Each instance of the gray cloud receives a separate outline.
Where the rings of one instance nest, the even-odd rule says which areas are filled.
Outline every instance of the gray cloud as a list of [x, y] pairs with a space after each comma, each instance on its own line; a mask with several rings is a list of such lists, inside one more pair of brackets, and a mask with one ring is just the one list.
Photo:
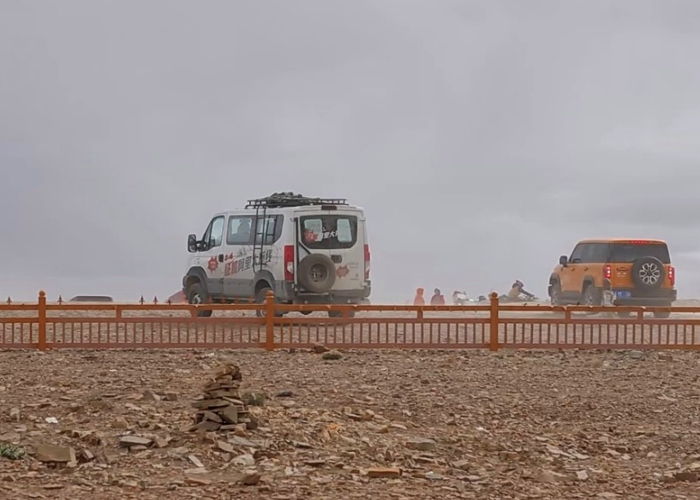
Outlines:
[[559, 254], [568, 253], [577, 239], [592, 236], [642, 235], [668, 238], [676, 262], [681, 295], [700, 295], [696, 227], [700, 115], [700, 8], [696, 1], [475, 2], [419, 1], [120, 2], [67, 0], [59, 3], [4, 2], [0, 9], [0, 165], [6, 180], [0, 188], [3, 272], [0, 294], [33, 296], [40, 287], [53, 295], [110, 292], [125, 298], [176, 290], [186, 261], [185, 238], [189, 232], [201, 233], [213, 212], [280, 189], [348, 198], [368, 209], [376, 300], [407, 300], [416, 286], [466, 289], [475, 294], [507, 287], [516, 276], [541, 295]]

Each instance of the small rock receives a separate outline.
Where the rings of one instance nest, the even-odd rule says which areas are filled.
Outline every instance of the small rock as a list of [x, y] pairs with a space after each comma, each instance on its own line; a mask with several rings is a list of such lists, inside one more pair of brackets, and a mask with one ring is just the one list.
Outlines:
[[186, 478], [186, 482], [191, 485], [198, 486], [205, 486], [211, 484], [211, 480], [201, 477], [191, 476], [187, 476]]
[[12, 408], [10, 411], [9, 415], [11, 420], [20, 421], [20, 410], [17, 408]]
[[46, 463], [67, 463], [76, 462], [76, 454], [74, 449], [70, 447], [65, 447], [50, 445], [37, 445], [35, 457], [39, 462]]
[[249, 454], [244, 454], [236, 457], [231, 461], [235, 464], [244, 467], [251, 467], [255, 465], [255, 460], [253, 456]]
[[469, 461], [467, 460], [459, 460], [452, 463], [452, 467], [462, 470], [467, 470], [469, 467]]
[[240, 484], [247, 486], [253, 486], [259, 483], [261, 479], [261, 475], [256, 471], [252, 469], [245, 471], [243, 475], [239, 481]]
[[415, 439], [407, 442], [405, 447], [412, 449], [420, 451], [432, 451], [436, 449], [436, 442], [431, 439]]
[[187, 457], [190, 462], [198, 468], [203, 469], [204, 465], [196, 456], [191, 454]]
[[576, 476], [578, 480], [583, 481], [587, 480], [589, 477], [587, 471], [583, 470], [576, 472]]
[[226, 453], [233, 453], [234, 451], [234, 447], [230, 444], [223, 441], [217, 441], [216, 443], [216, 447], [221, 451], [225, 452]]
[[634, 351], [630, 351], [627, 356], [631, 359], [642, 359], [646, 356], [645, 355], [643, 351], [636, 350]]
[[289, 398], [294, 397], [294, 393], [292, 391], [286, 390], [288, 391], [282, 391], [276, 394], [276, 397], [281, 398]]
[[547, 470], [543, 470], [537, 472], [533, 477], [534, 480], [541, 483], [553, 483], [561, 481], [568, 479], [566, 475]]
[[168, 401], [178, 401], [178, 394], [173, 392], [167, 392], [163, 394], [163, 400]]
[[322, 356], [321, 356], [323, 360], [338, 360], [342, 359], [342, 355], [340, 352], [336, 351], [330, 351], [323, 353]]
[[128, 429], [129, 425], [127, 421], [124, 417], [117, 417], [112, 423], [112, 428], [117, 429]]
[[322, 345], [318, 344], [315, 344], [312, 349], [314, 353], [319, 354], [323, 354], [330, 351], [329, 350], [329, 349]]
[[145, 400], [152, 401], [156, 402], [161, 401], [162, 398], [157, 394], [150, 390], [148, 390], [143, 392], [143, 399]]
[[367, 476], [370, 478], [391, 478], [389, 479], [399, 478], [401, 475], [401, 469], [393, 467], [388, 468], [370, 468], [367, 472]]
[[673, 357], [672, 354], [666, 353], [660, 353], [657, 355], [657, 359], [661, 361], [673, 361]]
[[682, 471], [680, 472], [676, 472], [673, 476], [676, 481], [687, 482], [697, 482], [699, 477], [697, 472], [691, 471]]

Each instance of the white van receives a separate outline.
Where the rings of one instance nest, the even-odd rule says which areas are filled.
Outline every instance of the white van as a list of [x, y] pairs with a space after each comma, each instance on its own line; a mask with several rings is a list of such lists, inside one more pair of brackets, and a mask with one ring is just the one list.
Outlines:
[[[253, 299], [259, 303], [264, 302], [267, 291], [273, 289], [277, 303], [357, 304], [371, 295], [370, 256], [364, 212], [362, 208], [348, 205], [345, 199], [309, 198], [291, 193], [275, 193], [269, 197], [249, 201], [245, 208], [217, 213], [212, 218], [200, 240], [193, 233], [188, 236], [188, 251], [192, 254], [188, 261], [188, 270], [183, 279], [183, 291], [189, 303], [228, 303], [243, 299]], [[201, 310], [200, 316], [210, 316], [212, 311]], [[328, 312], [332, 317], [338, 313]]]

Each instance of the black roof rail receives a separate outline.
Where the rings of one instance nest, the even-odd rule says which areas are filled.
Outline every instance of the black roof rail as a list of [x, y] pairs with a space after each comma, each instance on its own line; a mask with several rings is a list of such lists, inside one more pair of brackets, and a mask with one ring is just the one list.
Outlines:
[[318, 197], [312, 198], [290, 192], [275, 193], [264, 198], [249, 200], [245, 208], [258, 208], [263, 207], [272, 208], [293, 207], [319, 205], [347, 205], [347, 200], [339, 198], [322, 198]]

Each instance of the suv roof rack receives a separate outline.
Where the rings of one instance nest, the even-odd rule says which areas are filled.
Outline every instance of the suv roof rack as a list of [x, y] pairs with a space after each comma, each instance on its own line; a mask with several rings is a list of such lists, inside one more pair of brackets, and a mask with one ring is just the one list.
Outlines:
[[258, 208], [263, 207], [272, 208], [291, 207], [315, 205], [347, 205], [347, 200], [338, 198], [312, 198], [290, 192], [275, 193], [264, 198], [249, 200], [245, 208]]

